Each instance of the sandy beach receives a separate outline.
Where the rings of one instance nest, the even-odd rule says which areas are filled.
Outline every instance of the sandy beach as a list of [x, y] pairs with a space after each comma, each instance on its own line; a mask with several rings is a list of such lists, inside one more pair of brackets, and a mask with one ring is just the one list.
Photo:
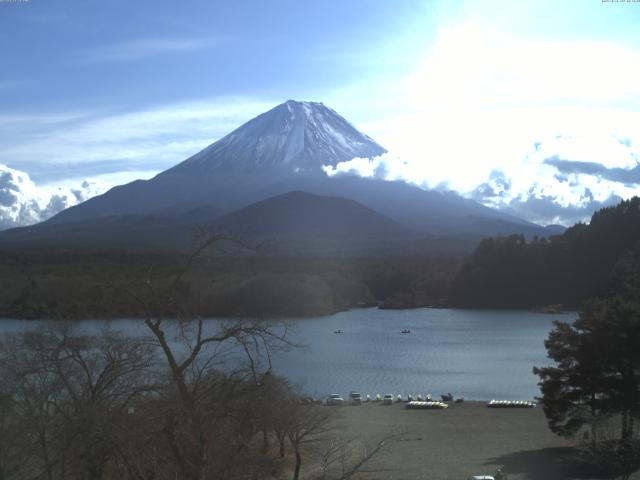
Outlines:
[[346, 434], [360, 436], [365, 440], [373, 441], [391, 431], [404, 431], [401, 439], [392, 443], [384, 455], [375, 460], [371, 467], [382, 470], [364, 475], [358, 478], [385, 480], [441, 480], [466, 479], [472, 475], [493, 475], [497, 467], [502, 465], [510, 480], [552, 480], [568, 478], [583, 478], [587, 476], [577, 460], [577, 450], [578, 440], [568, 441], [556, 436], [549, 431], [542, 408], [526, 409], [488, 409], [483, 402], [467, 402], [451, 405], [447, 410], [406, 410], [403, 402], [384, 407], [378, 401], [357, 406], [329, 407], [337, 410], [337, 427]]

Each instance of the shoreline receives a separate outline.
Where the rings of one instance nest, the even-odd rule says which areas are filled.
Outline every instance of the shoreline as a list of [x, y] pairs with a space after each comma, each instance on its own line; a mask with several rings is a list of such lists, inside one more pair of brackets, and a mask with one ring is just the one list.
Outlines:
[[[547, 316], [555, 315], [578, 314], [577, 310], [547, 311], [539, 311], [533, 308], [489, 307], [466, 307], [449, 305], [445, 306], [421, 306], [388, 308], [380, 305], [376, 306], [373, 305], [369, 306], [355, 306], [348, 308], [331, 311], [325, 313], [291, 316], [267, 316], [261, 317], [237, 315], [219, 316], [209, 316], [201, 317], [205, 320], [241, 320], [245, 319], [271, 321], [282, 321], [316, 319], [326, 317], [331, 317], [343, 313], [360, 310], [400, 311], [413, 310], [450, 310], [473, 311], [495, 311], [521, 313], [525, 312], [530, 313], [534, 313]], [[130, 320], [143, 321], [145, 316], [129, 316], [107, 317], [94, 316], [90, 318], [54, 318], [32, 317], [4, 317], [0, 313], [0, 322], [5, 321], [67, 321], [71, 322], [94, 321], [121, 321]], [[168, 318], [166, 320], [176, 320]]]

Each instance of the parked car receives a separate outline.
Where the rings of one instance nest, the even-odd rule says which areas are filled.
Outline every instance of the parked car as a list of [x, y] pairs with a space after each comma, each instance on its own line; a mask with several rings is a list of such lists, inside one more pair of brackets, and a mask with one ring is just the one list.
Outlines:
[[362, 400], [361, 398], [361, 394], [358, 392], [351, 392], [350, 395], [350, 401], [351, 405], [361, 405]]
[[394, 397], [393, 394], [385, 394], [383, 398], [383, 405], [392, 405], [394, 401]]
[[338, 394], [331, 394], [327, 399], [326, 404], [330, 406], [334, 406], [343, 405], [344, 403], [344, 399]]
[[479, 475], [475, 476], [471, 476], [468, 480], [495, 480], [494, 476], [484, 475]]

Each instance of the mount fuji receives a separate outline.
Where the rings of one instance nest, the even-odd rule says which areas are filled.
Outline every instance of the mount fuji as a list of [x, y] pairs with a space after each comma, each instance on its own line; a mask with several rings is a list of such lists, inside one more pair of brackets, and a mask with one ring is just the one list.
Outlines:
[[188, 209], [200, 205], [212, 205], [225, 211], [230, 211], [276, 194], [292, 190], [305, 190], [295, 186], [328, 178], [321, 166], [326, 165], [333, 166], [356, 157], [375, 157], [387, 151], [357, 129], [335, 112], [321, 103], [290, 100], [251, 120], [193, 156], [147, 181], [136, 181], [113, 189], [82, 204], [78, 208], [65, 210], [49, 221], [57, 222], [119, 214], [162, 213], [163, 209]]
[[[8, 234], [35, 241], [41, 236], [62, 235], [65, 230], [77, 232], [103, 224], [101, 232], [117, 231], [120, 219], [126, 218], [128, 236], [135, 232], [135, 217], [145, 218], [140, 227], [151, 224], [167, 229], [172, 225], [201, 224], [222, 226], [214, 220], [227, 218], [233, 212], [273, 197], [296, 191], [318, 196], [312, 203], [317, 212], [318, 203], [326, 203], [325, 216], [341, 202], [331, 202], [331, 196], [361, 204], [364, 208], [351, 210], [378, 217], [377, 221], [390, 222], [398, 226], [393, 230], [420, 234], [480, 236], [517, 233], [546, 236], [552, 233], [540, 226], [494, 210], [452, 192], [428, 191], [403, 182], [364, 178], [346, 174], [329, 177], [323, 169], [357, 157], [373, 158], [387, 152], [384, 148], [358, 130], [333, 110], [321, 103], [289, 100], [251, 120], [191, 157], [149, 180], [140, 180], [114, 188], [104, 194], [67, 209], [43, 223]], [[281, 206], [283, 201], [297, 202], [301, 197], [293, 195], [276, 202], [261, 204], [260, 212], [268, 217], [264, 209], [276, 204], [282, 212], [289, 211]], [[357, 224], [369, 225], [376, 220], [372, 218]], [[304, 217], [304, 212], [297, 209], [298, 218]]]
[[167, 171], [166, 174], [186, 173], [191, 174], [195, 173], [208, 175], [218, 173], [227, 174], [231, 172], [249, 174], [259, 173], [270, 175], [278, 173], [321, 173], [324, 165], [333, 165], [359, 157], [375, 157], [387, 151], [367, 136], [361, 133], [333, 110], [320, 103], [312, 102], [298, 102], [290, 100], [258, 116], [190, 158]]

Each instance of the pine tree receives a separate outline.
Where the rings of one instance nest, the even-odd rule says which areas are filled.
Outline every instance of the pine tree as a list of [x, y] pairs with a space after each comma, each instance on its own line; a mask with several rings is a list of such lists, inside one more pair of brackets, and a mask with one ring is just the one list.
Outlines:
[[632, 440], [635, 421], [640, 415], [640, 248], [622, 257], [613, 276], [611, 292], [604, 298], [590, 300], [586, 303], [577, 320], [571, 324], [556, 322], [554, 329], [545, 343], [549, 357], [557, 363], [554, 367], [534, 368], [534, 373], [539, 376], [542, 395], [541, 402], [552, 431], [563, 436], [572, 436], [585, 426], [591, 427], [593, 445], [597, 442], [597, 423], [617, 415], [621, 419], [620, 440], [626, 442]]

